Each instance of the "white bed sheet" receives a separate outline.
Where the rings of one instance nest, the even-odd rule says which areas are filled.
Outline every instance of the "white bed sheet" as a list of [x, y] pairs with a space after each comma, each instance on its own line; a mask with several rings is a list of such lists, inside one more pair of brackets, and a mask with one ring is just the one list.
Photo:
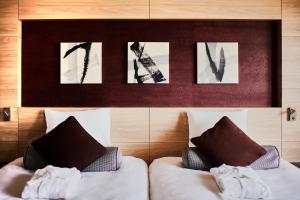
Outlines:
[[[88, 172], [82, 173], [81, 186], [72, 200], [120, 200], [118, 199], [127, 200], [149, 200], [149, 192], [148, 169], [147, 165], [143, 160], [129, 156], [124, 156], [123, 159], [122, 164], [119, 170], [110, 172]], [[26, 183], [32, 177], [32, 172], [25, 170], [22, 166], [22, 158], [19, 158], [0, 169], [0, 200], [13, 200], [20, 199], [21, 194]]]
[[[150, 196], [152, 200], [218, 200], [222, 199], [219, 193], [219, 189], [212, 175], [208, 172], [204, 171], [187, 169], [182, 167], [182, 159], [179, 157], [164, 157], [153, 161], [149, 168], [150, 178]], [[276, 169], [264, 170], [256, 170], [259, 175], [262, 179], [271, 189], [271, 200], [300, 200], [300, 170], [285, 160], [281, 160], [280, 167]]]

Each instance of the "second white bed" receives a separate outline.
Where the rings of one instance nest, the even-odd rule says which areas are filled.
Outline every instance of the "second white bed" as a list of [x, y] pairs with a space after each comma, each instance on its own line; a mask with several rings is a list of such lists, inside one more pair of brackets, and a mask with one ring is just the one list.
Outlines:
[[[150, 178], [150, 196], [152, 200], [220, 200], [221, 198], [219, 189], [213, 177], [209, 172], [198, 170], [194, 170], [183, 168], [182, 163], [182, 159], [179, 157], [165, 157], [153, 161], [149, 168]], [[285, 160], [281, 160], [280, 167], [276, 169], [264, 170], [256, 170], [261, 178], [271, 189], [271, 200], [281, 200], [285, 199], [292, 200], [300, 200], [300, 170]]]

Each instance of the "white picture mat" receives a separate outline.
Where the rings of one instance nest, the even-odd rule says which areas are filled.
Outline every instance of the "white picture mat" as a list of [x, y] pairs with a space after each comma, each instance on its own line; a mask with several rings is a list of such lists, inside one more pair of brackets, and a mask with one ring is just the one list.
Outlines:
[[[61, 43], [60, 48], [60, 62], [61, 60], [60, 67], [60, 84], [80, 84], [83, 71], [84, 64], [85, 50], [80, 48], [74, 51], [65, 58], [64, 57], [65, 53], [70, 49], [75, 46], [85, 42], [68, 43]], [[102, 83], [102, 42], [93, 42], [91, 48], [89, 58], [90, 59], [87, 72], [83, 83], [93, 84]]]
[[[214, 52], [210, 52], [212, 57], [214, 60], [217, 67], [218, 68], [220, 61], [220, 55], [219, 53], [222, 47], [224, 49], [225, 59], [226, 59], [225, 68], [225, 72], [223, 77], [222, 82], [218, 82], [215, 80], [215, 76], [212, 72], [211, 68], [209, 66], [210, 64], [207, 55], [206, 50], [205, 43], [201, 42], [197, 42], [197, 83], [206, 84], [204, 83], [211, 84], [215, 84], [230, 83], [235, 84], [239, 83], [238, 50], [238, 43], [236, 42], [216, 42], [216, 51]], [[208, 42], [208, 45], [213, 44]]]
[[[167, 81], [159, 82], [160, 85], [164, 83], [168, 84], [170, 80], [169, 79], [169, 42], [140, 42], [141, 46], [145, 43], [146, 43], [144, 51], [151, 57], [163, 75]], [[135, 72], [133, 66], [133, 60], [137, 58], [133, 51], [129, 47], [135, 42], [128, 42], [128, 68], [127, 79], [128, 83], [137, 83], [135, 79], [134, 78], [134, 74]], [[141, 66], [139, 69], [139, 74], [147, 74], [148, 72], [145, 68]], [[151, 79], [143, 83], [153, 83], [155, 82]]]

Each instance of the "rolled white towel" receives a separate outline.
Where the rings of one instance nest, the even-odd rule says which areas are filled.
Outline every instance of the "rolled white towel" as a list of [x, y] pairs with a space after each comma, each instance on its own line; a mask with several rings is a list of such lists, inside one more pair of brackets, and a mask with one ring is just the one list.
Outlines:
[[36, 171], [33, 176], [26, 184], [22, 193], [22, 199], [67, 199], [71, 198], [75, 191], [80, 180], [81, 176], [80, 172], [75, 168], [64, 168], [54, 167], [49, 165], [44, 168]]
[[225, 198], [236, 198], [257, 199], [266, 199], [270, 198], [270, 190], [268, 186], [264, 183], [253, 169], [249, 167], [239, 167], [229, 166], [224, 164], [219, 167], [210, 169], [211, 174], [213, 175], [221, 191], [221, 195]]

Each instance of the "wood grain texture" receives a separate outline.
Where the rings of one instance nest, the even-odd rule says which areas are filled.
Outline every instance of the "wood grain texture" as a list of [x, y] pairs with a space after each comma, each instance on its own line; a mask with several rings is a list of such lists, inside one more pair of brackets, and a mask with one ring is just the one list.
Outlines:
[[[2, 116], [0, 118], [0, 142], [10, 142], [14, 141], [17, 142], [18, 140], [18, 108], [11, 108], [10, 113], [11, 111], [11, 117], [10, 121], [3, 121]], [[0, 112], [2, 115], [3, 111], [3, 108], [0, 108]], [[1, 155], [1, 151], [0, 153]]]
[[19, 141], [22, 142], [30, 142], [38, 138], [44, 134], [46, 130], [46, 124], [44, 114], [44, 112], [42, 108], [36, 108], [22, 107], [20, 108], [19, 109]]
[[13, 107], [17, 106], [18, 102], [18, 80], [17, 73], [18, 53], [17, 42], [18, 38], [16, 37], [4, 36], [0, 36], [1, 49], [0, 50], [0, 107], [6, 107], [8, 106]]
[[18, 148], [18, 142], [0, 142], [0, 161], [3, 162], [9, 162], [17, 158]]
[[300, 59], [300, 37], [283, 37], [282, 40], [282, 87], [285, 88], [300, 88]]
[[121, 151], [122, 151], [122, 155], [128, 156], [132, 156], [143, 159], [144, 160], [149, 164], [150, 164], [150, 160], [149, 158], [150, 154], [149, 149], [149, 143], [127, 143], [124, 142], [120, 143], [113, 143], [113, 146], [117, 146], [120, 147]]
[[19, 19], [23, 20], [26, 19], [138, 19], [136, 18], [144, 19], [149, 19], [149, 0], [132, 0], [128, 1], [118, 0], [87, 0], [83, 1], [77, 0], [50, 0], [52, 1], [44, 0], [19, 0]]
[[[150, 142], [188, 142], [188, 121], [186, 111], [190, 109], [205, 110], [240, 110], [240, 108], [150, 108]], [[247, 135], [253, 139], [259, 141], [266, 141], [281, 142], [281, 108], [246, 108], [248, 111], [248, 128]]]
[[298, 0], [282, 0], [282, 32], [283, 36], [300, 36], [300, 1]]
[[111, 134], [112, 142], [118, 142], [116, 143], [125, 142], [149, 142], [149, 108], [112, 108], [111, 111]]
[[19, 29], [18, 14], [18, 0], [0, 0], [0, 36], [18, 36]]
[[186, 1], [178, 0], [150, 0], [150, 18], [153, 19], [281, 19], [281, 0], [253, 0], [249, 1], [241, 0], [184, 0]]
[[188, 121], [186, 112], [187, 108], [150, 108], [150, 142], [184, 142], [188, 141], [189, 136], [188, 135]]
[[163, 157], [170, 157], [168, 156], [175, 157], [181, 157], [182, 151], [184, 148], [188, 146], [188, 143], [186, 142], [151, 142], [150, 145], [150, 162], [151, 162], [155, 159]]
[[248, 110], [248, 120], [247, 135], [251, 137], [253, 140], [258, 141], [267, 141], [271, 143], [269, 144], [280, 143], [281, 141], [281, 108], [252, 108]]
[[296, 142], [283, 142], [282, 145], [282, 157], [287, 160], [291, 162], [299, 162], [300, 160], [300, 141]]
[[[282, 110], [283, 108], [282, 125], [282, 138], [283, 142], [289, 141], [290, 142], [295, 141], [300, 142], [300, 125], [299, 121], [300, 103], [300, 89], [283, 89], [283, 103]], [[296, 121], [287, 121], [287, 108], [290, 107], [295, 108], [298, 114], [297, 119]], [[299, 161], [300, 159], [300, 154], [299, 156]]]

